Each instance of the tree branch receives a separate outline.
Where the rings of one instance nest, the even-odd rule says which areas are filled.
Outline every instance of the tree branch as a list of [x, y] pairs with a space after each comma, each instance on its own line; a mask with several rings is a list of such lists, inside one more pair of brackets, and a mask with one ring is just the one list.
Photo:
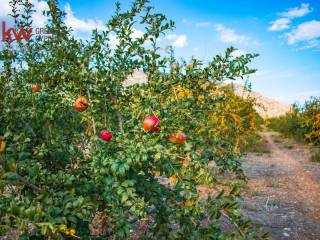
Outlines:
[[[119, 129], [121, 133], [124, 133], [123, 126], [123, 121], [122, 116], [118, 110], [116, 110], [116, 115], [118, 122]], [[114, 96], [110, 96], [111, 99], [114, 104], [117, 105], [117, 98]]]
[[91, 116], [93, 128], [94, 135], [96, 135], [96, 127], [95, 120], [93, 114], [93, 102], [91, 100], [90, 87], [92, 86], [89, 86], [87, 90], [88, 97], [90, 102], [89, 106], [91, 111]]
[[228, 220], [237, 230], [244, 239], [246, 236], [245, 234], [238, 225], [237, 223], [233, 222], [231, 218], [224, 212], [226, 211], [220, 210], [220, 212], [227, 220], [228, 218]]
[[37, 186], [33, 184], [27, 180], [23, 177], [18, 174], [19, 173], [13, 172], [14, 176], [22, 183], [26, 186], [32, 189], [37, 192], [43, 192], [43, 190]]
[[[43, 190], [37, 186], [27, 180], [16, 172], [15, 171], [11, 171], [12, 174], [22, 183], [26, 186], [34, 190], [34, 191], [40, 193], [38, 192], [43, 192]], [[2, 157], [0, 155], [0, 165], [4, 165], [5, 163]]]

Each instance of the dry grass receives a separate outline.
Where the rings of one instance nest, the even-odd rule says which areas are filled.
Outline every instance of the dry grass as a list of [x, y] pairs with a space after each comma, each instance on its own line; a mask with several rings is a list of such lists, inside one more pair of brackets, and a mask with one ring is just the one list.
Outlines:
[[249, 139], [248, 140], [244, 147], [243, 146], [243, 151], [246, 152], [256, 153], [261, 155], [264, 154], [268, 154], [270, 153], [270, 149], [266, 141], [259, 136], [257, 135], [258, 136], [254, 136]]
[[320, 149], [318, 149], [311, 157], [311, 161], [314, 162], [319, 162], [320, 164]]

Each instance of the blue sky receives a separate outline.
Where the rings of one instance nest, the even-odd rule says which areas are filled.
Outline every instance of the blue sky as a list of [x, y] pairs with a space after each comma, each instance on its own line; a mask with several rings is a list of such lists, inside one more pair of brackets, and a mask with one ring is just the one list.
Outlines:
[[[245, 0], [240, 1], [230, 0], [152, 0], [151, 4], [156, 7], [156, 11], [166, 14], [168, 18], [176, 21], [176, 29], [165, 38], [162, 44], [172, 44], [178, 57], [189, 59], [193, 56], [203, 60], [208, 60], [218, 53], [223, 52], [225, 48], [232, 45], [239, 49], [238, 54], [246, 52], [253, 52], [261, 54], [252, 65], [259, 70], [251, 79], [253, 89], [269, 97], [289, 103], [296, 101], [303, 101], [312, 95], [320, 97], [320, 2], [315, 0], [310, 1], [284, 0], [265, 0], [261, 1]], [[102, 27], [104, 22], [109, 19], [114, 9], [114, 0], [98, 0], [94, 1], [80, 0], [62, 0], [59, 5], [67, 11], [69, 25], [73, 26], [79, 36], [85, 35], [94, 27]], [[43, 1], [33, 0], [38, 9], [44, 9]], [[130, 4], [130, 0], [119, 0], [126, 9]], [[0, 0], [1, 7], [10, 0]], [[0, 17], [4, 14], [5, 10], [0, 10]], [[136, 29], [138, 33], [144, 29]]]

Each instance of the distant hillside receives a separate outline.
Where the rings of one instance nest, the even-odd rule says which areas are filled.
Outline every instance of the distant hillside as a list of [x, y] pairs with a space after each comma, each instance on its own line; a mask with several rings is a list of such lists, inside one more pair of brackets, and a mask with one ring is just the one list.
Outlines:
[[126, 80], [123, 85], [125, 86], [129, 86], [135, 84], [140, 84], [147, 83], [147, 77], [143, 72], [139, 71], [135, 71], [131, 76], [130, 74]]
[[[265, 118], [268, 117], [274, 117], [278, 116], [283, 115], [288, 112], [291, 108], [289, 104], [285, 104], [275, 100], [266, 97], [256, 92], [246, 90], [242, 85], [236, 84], [233, 83], [234, 91], [236, 95], [246, 98], [248, 97], [252, 97], [256, 99], [257, 103], [256, 110], [261, 116]], [[130, 85], [139, 83], [139, 84], [143, 83], [147, 83], [147, 78], [145, 74], [142, 72], [138, 71], [130, 75], [126, 81], [125, 80], [124, 86], [128, 86]]]
[[290, 112], [291, 106], [288, 104], [282, 103], [264, 96], [256, 92], [247, 90], [241, 85], [237, 84], [233, 84], [233, 86], [235, 94], [244, 98], [251, 97], [255, 98], [257, 102], [256, 110], [261, 116], [265, 118], [268, 117], [275, 117], [286, 114], [289, 110]]

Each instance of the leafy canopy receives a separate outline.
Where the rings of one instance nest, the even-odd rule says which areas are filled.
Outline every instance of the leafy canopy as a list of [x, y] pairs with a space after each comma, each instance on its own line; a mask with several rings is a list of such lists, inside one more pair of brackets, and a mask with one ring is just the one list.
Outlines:
[[[26, 41], [7, 43], [1, 52], [0, 117], [1, 154], [0, 159], [0, 236], [14, 231], [23, 239], [60, 239], [64, 237], [96, 238], [110, 235], [111, 230], [117, 239], [126, 239], [130, 234], [132, 216], [138, 219], [151, 218], [145, 237], [172, 239], [245, 239], [247, 235], [258, 239], [258, 231], [240, 216], [238, 202], [239, 191], [243, 181], [225, 178], [223, 172], [235, 173], [238, 179], [244, 179], [235, 145], [250, 126], [250, 119], [241, 120], [246, 114], [255, 113], [250, 102], [245, 110], [241, 110], [236, 97], [225, 92], [217, 92], [224, 80], [245, 77], [256, 71], [247, 66], [256, 54], [247, 54], [236, 58], [232, 57], [233, 48], [228, 48], [225, 54], [216, 56], [208, 64], [193, 58], [189, 64], [176, 61], [173, 54], [160, 54], [159, 39], [175, 26], [162, 14], [154, 12], [147, 0], [135, 0], [129, 10], [122, 10], [117, 2], [114, 16], [106, 23], [104, 31], [93, 31], [90, 40], [77, 40], [64, 22], [64, 13], [59, 9], [57, 0], [48, 0], [49, 11], [44, 13], [50, 19], [46, 30], [52, 35], [51, 39], [33, 39]], [[15, 27], [31, 28], [32, 4], [27, 0], [21, 1], [13, 0], [11, 3]], [[146, 133], [140, 124], [146, 116], [157, 116], [160, 120], [160, 133]], [[137, 84], [125, 87], [123, 82], [137, 69], [148, 75], [148, 84]], [[89, 99], [89, 108], [81, 113], [74, 111], [73, 104], [78, 95]], [[183, 132], [188, 136], [185, 144], [172, 143], [168, 140], [169, 134]], [[219, 123], [212, 120], [213, 115], [219, 118], [228, 115], [227, 127], [223, 136]], [[113, 137], [108, 143], [99, 138], [99, 132], [105, 129], [113, 133]], [[229, 231], [223, 231], [221, 224], [224, 218], [232, 225]], [[199, 190], [202, 186], [213, 194], [204, 198]], [[41, 86], [40, 92], [34, 92], [30, 86], [38, 82]], [[143, 29], [143, 36], [134, 38], [134, 29]], [[104, 231], [94, 228], [97, 222], [109, 228]], [[110, 38], [117, 38], [117, 46], [112, 46]], [[214, 171], [208, 167], [209, 162], [216, 166]]]

